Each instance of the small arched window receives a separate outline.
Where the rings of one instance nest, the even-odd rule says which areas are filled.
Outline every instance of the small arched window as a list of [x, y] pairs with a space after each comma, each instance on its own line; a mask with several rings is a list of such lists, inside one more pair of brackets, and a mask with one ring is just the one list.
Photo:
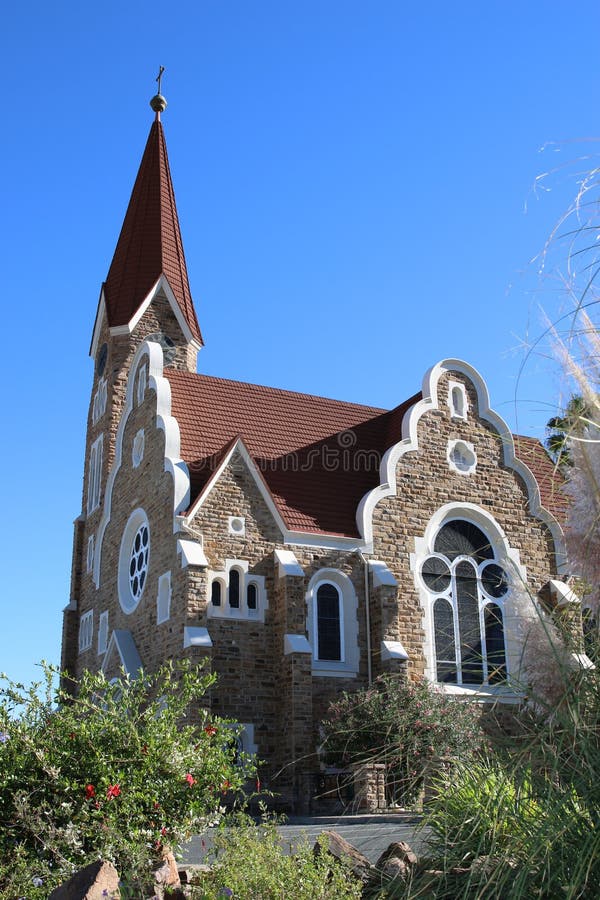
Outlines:
[[229, 574], [229, 589], [228, 594], [229, 606], [233, 609], [239, 609], [240, 605], [240, 573], [238, 569], [232, 568]]
[[247, 585], [246, 598], [247, 606], [248, 610], [253, 611], [257, 609], [257, 599], [258, 595], [257, 586], [253, 581]]
[[319, 586], [316, 597], [317, 655], [318, 660], [338, 661], [342, 659], [341, 632], [341, 620], [340, 597], [339, 589], [331, 583], [325, 583]]
[[222, 602], [222, 590], [220, 581], [216, 580], [212, 580], [211, 589], [211, 601], [212, 605], [216, 607], [220, 607]]
[[467, 685], [500, 683], [507, 679], [503, 600], [508, 591], [509, 583], [505, 569], [496, 561], [493, 548], [488, 538], [480, 528], [468, 521], [457, 519], [446, 523], [437, 534], [432, 554], [426, 558], [421, 567], [421, 576], [432, 601], [432, 613], [436, 679], [441, 682]]

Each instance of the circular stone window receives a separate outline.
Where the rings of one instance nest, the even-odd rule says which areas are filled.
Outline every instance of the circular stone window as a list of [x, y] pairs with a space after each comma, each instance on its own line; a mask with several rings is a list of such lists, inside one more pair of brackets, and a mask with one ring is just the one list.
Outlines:
[[150, 534], [148, 520], [144, 511], [140, 508], [132, 513], [125, 528], [121, 542], [119, 561], [118, 587], [120, 605], [126, 614], [132, 613], [137, 607], [142, 597], [147, 580], [148, 574], [150, 546]]

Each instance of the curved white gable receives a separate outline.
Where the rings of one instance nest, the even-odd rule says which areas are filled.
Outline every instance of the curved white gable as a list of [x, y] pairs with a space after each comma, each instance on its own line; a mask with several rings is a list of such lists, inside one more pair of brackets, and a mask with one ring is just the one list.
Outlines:
[[190, 491], [189, 471], [186, 464], [180, 457], [180, 431], [177, 421], [171, 414], [171, 387], [163, 372], [163, 351], [158, 343], [146, 341], [139, 346], [131, 365], [128, 380], [124, 408], [117, 430], [114, 461], [107, 480], [102, 517], [99, 528], [94, 559], [93, 575], [95, 586], [99, 588], [103, 537], [111, 516], [113, 486], [122, 463], [122, 447], [126, 425], [134, 406], [134, 387], [138, 370], [143, 362], [147, 363], [149, 387], [154, 387], [156, 399], [157, 427], [163, 430], [165, 435], [164, 470], [172, 475], [174, 486], [174, 517], [186, 509], [189, 503]]
[[361, 500], [357, 509], [356, 520], [359, 531], [368, 547], [373, 547], [373, 512], [378, 502], [386, 497], [396, 494], [396, 469], [398, 461], [405, 453], [418, 450], [417, 427], [422, 416], [429, 411], [439, 409], [438, 383], [443, 374], [450, 371], [460, 372], [471, 381], [477, 394], [480, 417], [490, 422], [501, 438], [505, 465], [520, 475], [526, 486], [530, 512], [549, 528], [554, 541], [558, 571], [564, 570], [566, 559], [562, 531], [559, 524], [552, 514], [542, 506], [538, 484], [531, 470], [516, 456], [513, 436], [507, 424], [498, 413], [491, 409], [487, 387], [478, 371], [462, 360], [449, 358], [441, 361], [432, 367], [423, 378], [422, 391], [423, 397], [405, 413], [402, 424], [402, 439], [386, 451], [380, 466], [380, 485], [368, 492]]

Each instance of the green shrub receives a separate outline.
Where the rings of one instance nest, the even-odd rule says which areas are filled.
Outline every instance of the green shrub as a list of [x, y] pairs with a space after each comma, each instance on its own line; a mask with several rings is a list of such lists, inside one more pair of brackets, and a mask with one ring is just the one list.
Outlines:
[[[487, 756], [455, 770], [452, 786], [444, 784], [432, 802], [427, 822], [434, 835], [430, 842], [433, 868], [443, 872], [436, 896], [448, 896], [441, 888], [453, 866], [473, 866], [473, 876], [452, 887], [451, 897], [458, 898], [589, 898], [600, 897], [600, 833], [597, 826], [600, 806], [600, 675], [595, 669], [577, 673], [564, 670], [564, 700], [546, 719], [522, 712], [521, 720], [523, 734], [512, 753], [505, 750], [497, 757]], [[481, 884], [476, 884], [477, 874], [486, 858], [493, 861]]]
[[412, 683], [399, 676], [381, 676], [369, 690], [343, 694], [341, 699], [331, 705], [323, 725], [325, 737], [323, 745], [328, 761], [342, 766], [368, 762], [384, 763], [387, 769], [387, 782], [391, 801], [406, 805], [420, 795], [425, 778], [440, 765], [449, 768], [457, 757], [468, 758], [481, 745], [482, 735], [479, 725], [479, 709], [469, 703], [445, 696], [425, 681]]
[[[164, 843], [176, 849], [188, 835], [218, 818], [223, 793], [239, 788], [246, 773], [237, 763], [231, 728], [198, 709], [198, 724], [186, 724], [186, 716], [215, 679], [200, 668], [184, 663], [164, 665], [157, 673], [108, 683], [102, 674], [84, 673], [74, 697], [54, 685], [57, 672], [45, 666], [45, 681], [27, 689], [4, 678], [5, 684], [0, 690], [0, 857], [7, 868], [0, 872], [0, 897], [46, 897], [50, 886], [69, 876], [75, 869], [100, 856], [113, 861], [122, 875], [130, 880], [141, 876]], [[15, 878], [22, 886], [16, 890]]]
[[211, 872], [204, 876], [192, 895], [197, 900], [222, 900], [227, 897], [236, 900], [332, 900], [352, 900], [361, 896], [361, 885], [344, 864], [328, 860], [326, 853], [315, 855], [306, 840], [293, 850], [293, 856], [285, 854], [273, 820], [264, 820], [259, 825], [242, 813], [227, 822], [227, 827], [220, 830], [215, 841], [216, 859]]

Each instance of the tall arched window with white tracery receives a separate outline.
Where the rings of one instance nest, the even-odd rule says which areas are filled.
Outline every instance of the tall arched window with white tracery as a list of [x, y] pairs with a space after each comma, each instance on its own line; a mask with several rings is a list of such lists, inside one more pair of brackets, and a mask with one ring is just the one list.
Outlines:
[[436, 681], [460, 685], [498, 684], [506, 681], [507, 673], [504, 622], [504, 602], [509, 586], [509, 579], [501, 560], [497, 560], [492, 544], [482, 530], [473, 523], [463, 519], [455, 519], [445, 523], [436, 534], [432, 553], [426, 557], [421, 566], [421, 578], [431, 599]]

